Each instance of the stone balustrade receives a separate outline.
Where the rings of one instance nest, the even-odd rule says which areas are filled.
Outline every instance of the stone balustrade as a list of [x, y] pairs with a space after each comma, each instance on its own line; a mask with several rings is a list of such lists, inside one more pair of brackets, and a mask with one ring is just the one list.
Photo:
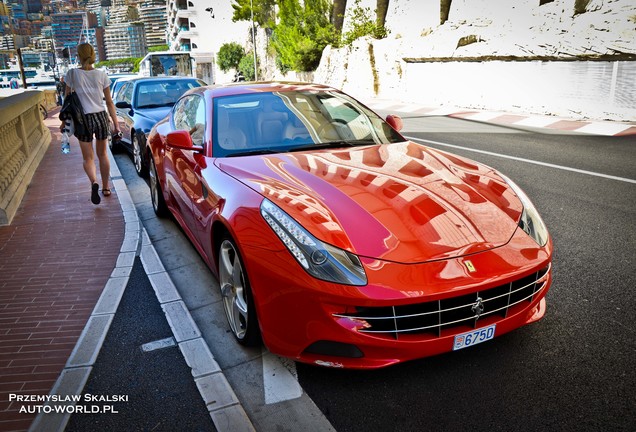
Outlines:
[[0, 225], [10, 224], [18, 208], [30, 182], [51, 141], [51, 134], [48, 128], [44, 125], [40, 108], [40, 104], [50, 109], [55, 107], [55, 91], [23, 91], [12, 94], [0, 99], [0, 155]]

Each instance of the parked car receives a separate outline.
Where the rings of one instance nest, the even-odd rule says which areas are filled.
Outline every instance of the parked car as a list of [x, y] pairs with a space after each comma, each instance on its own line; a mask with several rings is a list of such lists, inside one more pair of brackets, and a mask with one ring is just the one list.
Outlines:
[[120, 139], [111, 139], [111, 147], [116, 150], [120, 147], [125, 148], [132, 156], [136, 171], [141, 176], [145, 176], [148, 171], [148, 158], [146, 144], [146, 136], [157, 121], [166, 116], [174, 104], [183, 93], [190, 89], [206, 85], [203, 81], [189, 77], [138, 77], [126, 79], [114, 100], [121, 134]]
[[552, 282], [552, 241], [542, 219], [526, 194], [505, 175], [474, 161], [410, 141], [399, 133], [403, 121], [395, 115], [383, 119], [354, 99], [333, 88], [312, 84], [272, 83], [242, 83], [238, 85], [196, 88], [185, 93], [166, 117], [154, 126], [148, 137], [150, 149], [150, 185], [153, 208], [159, 216], [171, 212], [217, 278], [229, 327], [239, 344], [251, 345], [263, 342], [271, 352], [303, 362], [329, 367], [374, 368], [473, 346], [543, 318], [546, 308], [545, 297]]
[[115, 101], [116, 95], [121, 88], [125, 82], [133, 78], [139, 77], [139, 75], [127, 74], [118, 74], [114, 75], [110, 75], [109, 77], [111, 81], [110, 90], [112, 99]]

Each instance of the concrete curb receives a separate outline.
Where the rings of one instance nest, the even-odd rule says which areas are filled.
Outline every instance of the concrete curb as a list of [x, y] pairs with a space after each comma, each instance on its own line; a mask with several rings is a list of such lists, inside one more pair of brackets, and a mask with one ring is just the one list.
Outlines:
[[145, 229], [142, 230], [141, 261], [147, 273], [156, 295], [184, 358], [191, 370], [193, 378], [209, 412], [216, 429], [220, 432], [248, 431], [255, 431], [254, 427], [241, 404], [208, 347], [191, 315], [151, 243]]
[[[191, 368], [192, 375], [218, 432], [255, 431], [253, 425], [202, 337], [201, 333], [158, 256], [145, 230], [141, 225], [133, 200], [109, 149], [109, 158], [111, 162], [111, 180], [123, 212], [125, 224], [125, 234], [115, 268], [105, 286], [99, 299], [62, 372], [49, 394], [64, 396], [76, 396], [82, 393], [107, 334], [130, 277], [135, 257], [139, 255], [143, 266], [187, 365]], [[63, 432], [72, 414], [45, 413], [41, 412], [32, 423], [29, 432]], [[65, 402], [64, 405], [75, 405], [75, 402]]]
[[[88, 321], [77, 342], [64, 368], [49, 394], [63, 396], [74, 396], [81, 395], [107, 334], [129, 279], [141, 236], [140, 224], [134, 204], [112, 155], [109, 149], [109, 158], [111, 162], [111, 179], [124, 215], [125, 225], [125, 232], [116, 265], [99, 298]], [[30, 426], [29, 431], [36, 432], [63, 432], [70, 418], [71, 413], [48, 413], [40, 412]], [[77, 403], [70, 401], [61, 405], [74, 405]], [[51, 407], [52, 403], [48, 402], [44, 405]]]
[[380, 99], [369, 99], [365, 102], [372, 110], [381, 110], [416, 116], [445, 116], [486, 123], [515, 126], [525, 126], [548, 129], [569, 131], [583, 134], [609, 136], [636, 135], [636, 123], [632, 122], [604, 121], [598, 121], [586, 119], [576, 119], [536, 114], [489, 111], [477, 109], [454, 107], [449, 106], [432, 108], [412, 103], [406, 103], [397, 101]]

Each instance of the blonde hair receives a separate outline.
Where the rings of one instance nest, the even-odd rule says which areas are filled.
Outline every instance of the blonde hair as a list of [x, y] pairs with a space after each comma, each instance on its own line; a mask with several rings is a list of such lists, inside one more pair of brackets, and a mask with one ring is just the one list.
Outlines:
[[89, 43], [82, 43], [77, 46], [77, 51], [80, 62], [83, 66], [94, 63], [96, 58], [95, 53], [93, 46]]

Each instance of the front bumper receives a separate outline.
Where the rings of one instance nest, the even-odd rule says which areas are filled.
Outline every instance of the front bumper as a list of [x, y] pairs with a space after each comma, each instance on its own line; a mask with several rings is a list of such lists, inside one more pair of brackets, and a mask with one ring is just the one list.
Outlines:
[[[260, 248], [245, 247], [243, 255], [251, 284], [264, 343], [271, 352], [303, 362], [325, 366], [367, 369], [387, 366], [396, 363], [453, 351], [454, 335], [496, 323], [495, 337], [542, 318], [546, 309], [545, 296], [552, 283], [551, 255], [552, 242], [542, 248], [518, 229], [510, 242], [502, 247], [469, 256], [427, 263], [406, 265], [377, 260], [362, 259], [369, 281], [366, 286], [359, 287], [340, 285], [318, 280], [305, 273], [287, 251], [266, 251]], [[471, 319], [469, 309], [481, 299], [485, 305], [487, 296], [498, 298], [481, 312], [474, 311], [478, 319]], [[506, 286], [514, 287], [507, 301], [508, 307], [501, 308]], [[440, 311], [448, 315], [437, 325], [430, 318]], [[429, 310], [430, 305], [442, 305], [435, 314]], [[462, 314], [456, 315], [454, 309], [464, 306]], [[522, 291], [516, 288], [534, 284]]]

